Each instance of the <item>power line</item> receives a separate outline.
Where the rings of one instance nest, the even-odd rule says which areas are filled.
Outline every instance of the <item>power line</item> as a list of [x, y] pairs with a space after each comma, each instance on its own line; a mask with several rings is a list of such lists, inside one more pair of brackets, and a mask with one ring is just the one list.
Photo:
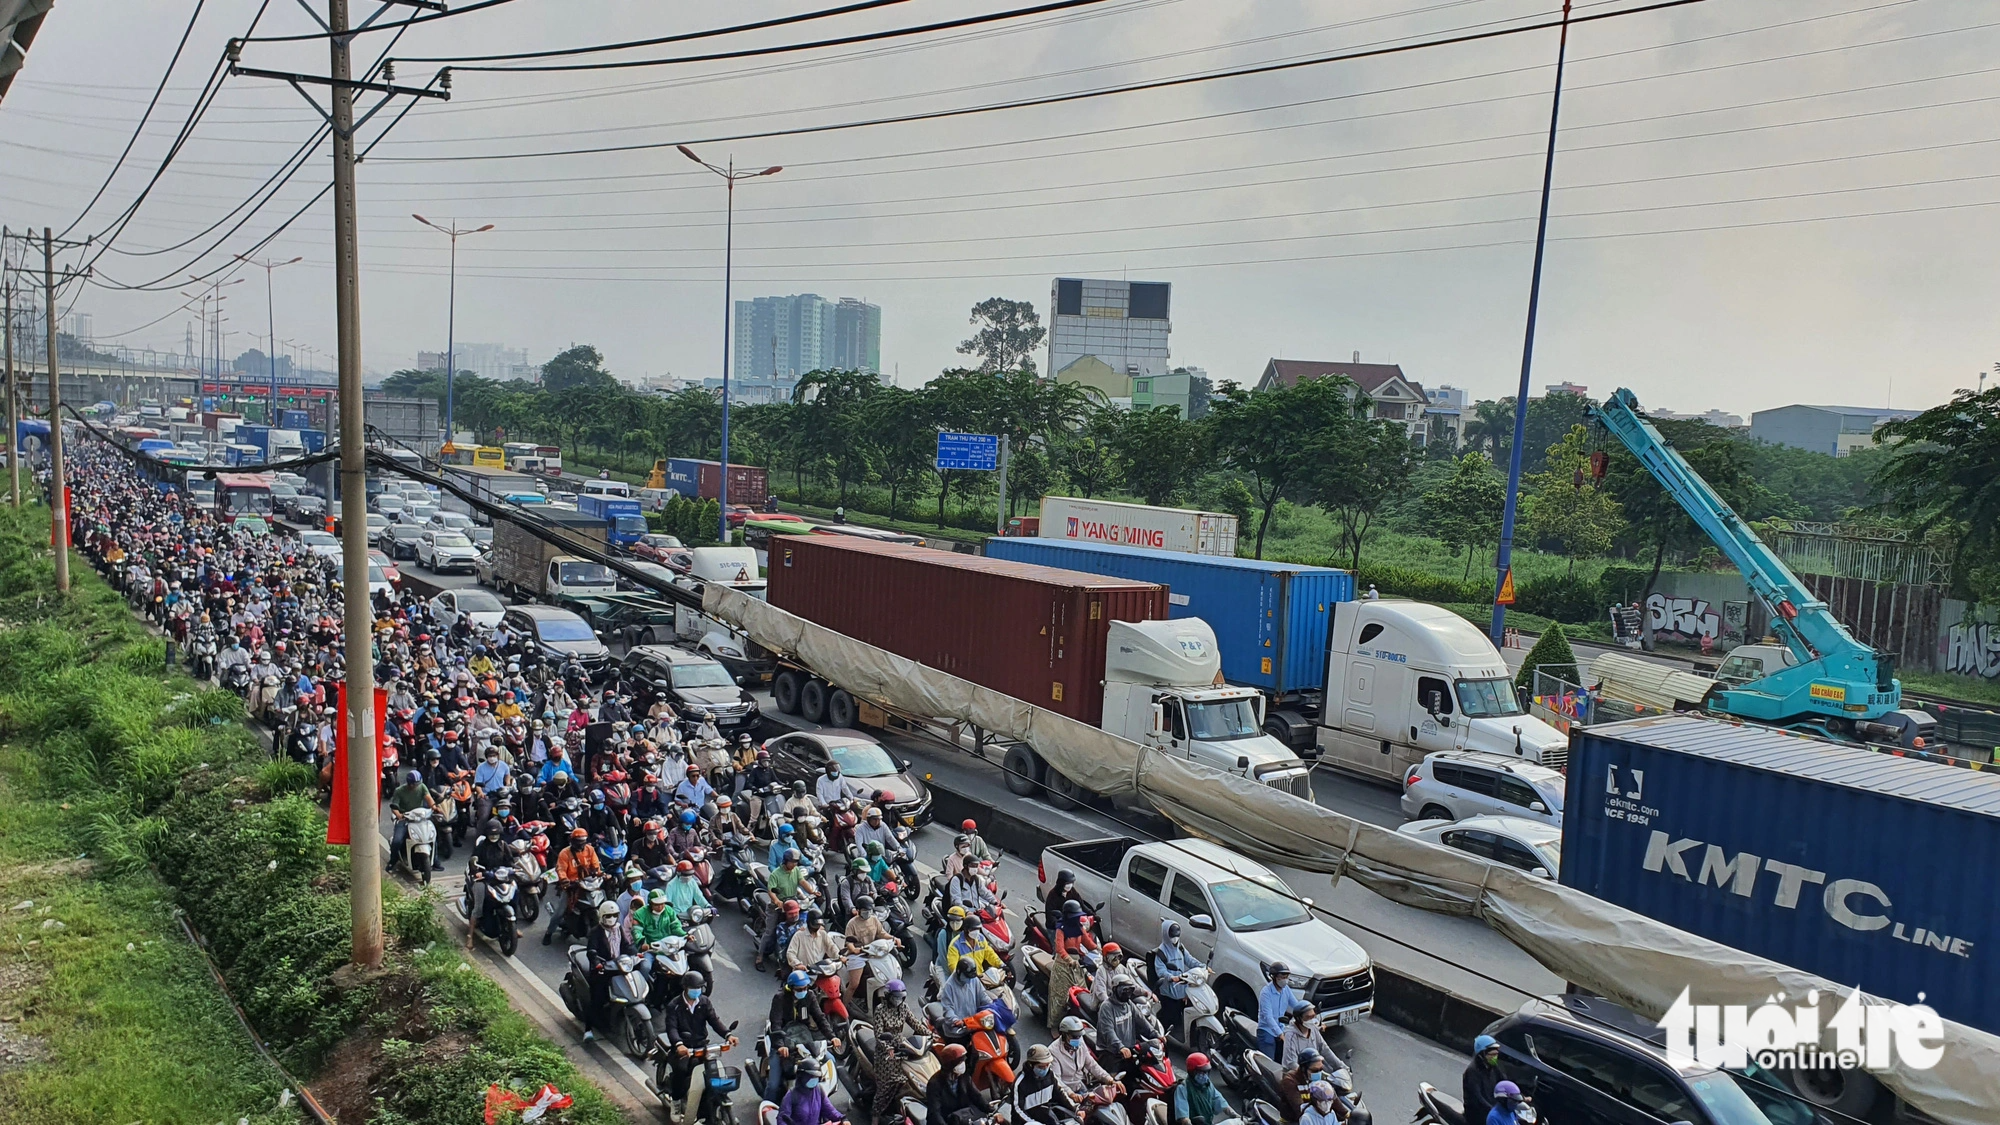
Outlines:
[[[348, 36], [387, 30], [403, 30], [409, 27], [465, 15], [511, 2], [513, 0], [479, 0], [459, 8], [415, 16], [405, 20], [379, 24], [367, 24], [344, 33]], [[272, 43], [323, 40], [329, 38], [332, 33], [324, 31], [280, 36], [243, 36], [240, 41], [246, 43]]]
[[[493, 153], [429, 158], [432, 163], [536, 158], [654, 150], [681, 144], [709, 144], [812, 134], [953, 118], [999, 111], [1053, 105], [1110, 96], [1186, 86], [1233, 78], [1268, 74], [1500, 38], [1562, 26], [1559, 20], [1294, 60], [1011, 101], [855, 121], [772, 130], [708, 138], [521, 153]], [[1687, 6], [1705, 0], [1656, 0], [1656, 2], [1616, 11], [1571, 17], [1569, 23], [1578, 24]]]
[[204, 8], [206, 0], [198, 0], [166, 68], [134, 130], [103, 182], [78, 214], [63, 230], [59, 236], [65, 238], [85, 218], [107, 190], [144, 131], [178, 63]]
[[452, 59], [413, 58], [399, 61], [428, 62], [480, 62], [533, 59], [614, 51], [703, 39], [812, 21], [906, 3], [909, 0], [861, 0], [843, 6], [701, 31], [575, 48], [561, 48], [541, 51], [456, 57]]

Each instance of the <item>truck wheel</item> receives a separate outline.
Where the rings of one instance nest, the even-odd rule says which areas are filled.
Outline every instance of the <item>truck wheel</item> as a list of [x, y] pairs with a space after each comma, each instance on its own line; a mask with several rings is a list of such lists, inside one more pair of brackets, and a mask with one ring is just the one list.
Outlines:
[[842, 728], [854, 728], [858, 721], [858, 707], [853, 696], [845, 690], [836, 688], [829, 693], [827, 700], [827, 713], [828, 721], [831, 726]]
[[777, 674], [773, 683], [773, 700], [782, 714], [798, 714], [800, 707], [800, 699], [803, 676], [796, 671], [788, 670]]
[[1873, 1108], [1882, 1090], [1877, 1078], [1857, 1069], [1814, 1069], [1790, 1071], [1788, 1076], [1794, 1089], [1807, 1101], [1841, 1116], [1857, 1118], [1864, 1116]]
[[1006, 785], [1010, 792], [1022, 796], [1032, 796], [1040, 792], [1045, 768], [1038, 754], [1024, 745], [1015, 744], [1007, 750], [1002, 763]]
[[1046, 794], [1049, 803], [1059, 809], [1069, 810], [1090, 802], [1095, 794], [1053, 768], [1049, 768], [1046, 773], [1048, 787]]
[[817, 679], [810, 679], [803, 685], [800, 694], [800, 713], [808, 722], [821, 723], [825, 721], [828, 687], [824, 682]]

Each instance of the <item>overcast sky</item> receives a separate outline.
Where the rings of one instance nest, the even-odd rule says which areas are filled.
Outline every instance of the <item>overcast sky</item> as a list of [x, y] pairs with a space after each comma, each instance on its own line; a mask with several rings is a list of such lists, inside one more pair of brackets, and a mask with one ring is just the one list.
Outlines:
[[[1173, 360], [1251, 382], [1269, 357], [1395, 361], [1421, 383], [1462, 385], [1479, 398], [1511, 394], [1518, 374], [1556, 39], [1547, 32], [1042, 108], [698, 147], [710, 159], [786, 169], [737, 190], [736, 295], [859, 296], [882, 306], [884, 370], [913, 385], [958, 362], [969, 305], [994, 294], [1033, 301], [1045, 317], [1053, 276], [1109, 276], [1173, 283]], [[1534, 382], [1632, 387], [1647, 406], [1742, 412], [1798, 401], [1929, 406], [1999, 361], [2000, 10], [1978, 0], [1711, 1], [1580, 26], [1571, 34]], [[422, 101], [375, 149], [359, 173], [365, 364], [389, 372], [444, 344], [446, 243], [410, 215], [498, 228], [460, 242], [457, 338], [523, 347], [538, 361], [576, 341], [597, 344], [616, 374], [716, 375], [720, 357], [723, 187], [672, 151], [672, 143], [984, 103], [1430, 38], [1548, 18], [1554, 0], [1110, 0], [1048, 15], [900, 41], [733, 61], [569, 74], [456, 73], [451, 102]], [[59, 0], [0, 110], [0, 219], [16, 227], [70, 224], [128, 139], [192, 11], [191, 3]], [[162, 254], [226, 215], [311, 136], [320, 119], [287, 85], [233, 77], [98, 271], [125, 285], [183, 273], [220, 232]], [[832, 5], [832, 0], [520, 0], [408, 30], [392, 52], [399, 59], [531, 50], [666, 35]], [[228, 38], [249, 26], [256, 0], [209, 0], [154, 121], [78, 235], [105, 230], [154, 171]], [[275, 274], [277, 336], [328, 351], [333, 345], [330, 201], [321, 201], [261, 253], [305, 260]], [[1030, 0], [916, 0], [850, 16], [595, 59], [664, 56], [819, 39], [1026, 5]], [[77, 300], [98, 333], [132, 345], [179, 349], [192, 318], [179, 295], [87, 289]], [[327, 184], [330, 160], [323, 142], [292, 181], [205, 261], [247, 249]], [[230, 355], [265, 333], [264, 274], [253, 269], [227, 300]], [[325, 73], [325, 44], [251, 44], [245, 65]], [[442, 161], [634, 142], [664, 147], [618, 154]], [[315, 30], [297, 4], [270, 3], [260, 35]], [[438, 64], [403, 61], [398, 82], [425, 82]], [[1615, 0], [1579, 4], [1580, 15], [1634, 5]], [[394, 33], [359, 40], [370, 61]], [[372, 141], [400, 103], [363, 130]]]

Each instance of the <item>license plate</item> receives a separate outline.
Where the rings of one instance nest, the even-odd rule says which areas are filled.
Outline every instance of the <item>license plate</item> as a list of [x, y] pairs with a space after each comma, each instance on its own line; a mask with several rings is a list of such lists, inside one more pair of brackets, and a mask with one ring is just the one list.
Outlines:
[[1359, 1022], [1371, 1014], [1371, 1010], [1367, 1008], [1358, 1008], [1339, 1013], [1337, 1017], [1337, 1026], [1345, 1026]]

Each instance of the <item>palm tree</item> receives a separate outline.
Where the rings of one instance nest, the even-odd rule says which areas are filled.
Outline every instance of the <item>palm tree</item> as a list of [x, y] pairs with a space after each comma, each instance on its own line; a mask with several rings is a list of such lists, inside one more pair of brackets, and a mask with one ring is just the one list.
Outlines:
[[1511, 442], [1514, 410], [1513, 399], [1509, 397], [1498, 401], [1490, 400], [1475, 403], [1473, 417], [1464, 424], [1462, 434], [1464, 448], [1469, 451], [1489, 453], [1495, 457]]

